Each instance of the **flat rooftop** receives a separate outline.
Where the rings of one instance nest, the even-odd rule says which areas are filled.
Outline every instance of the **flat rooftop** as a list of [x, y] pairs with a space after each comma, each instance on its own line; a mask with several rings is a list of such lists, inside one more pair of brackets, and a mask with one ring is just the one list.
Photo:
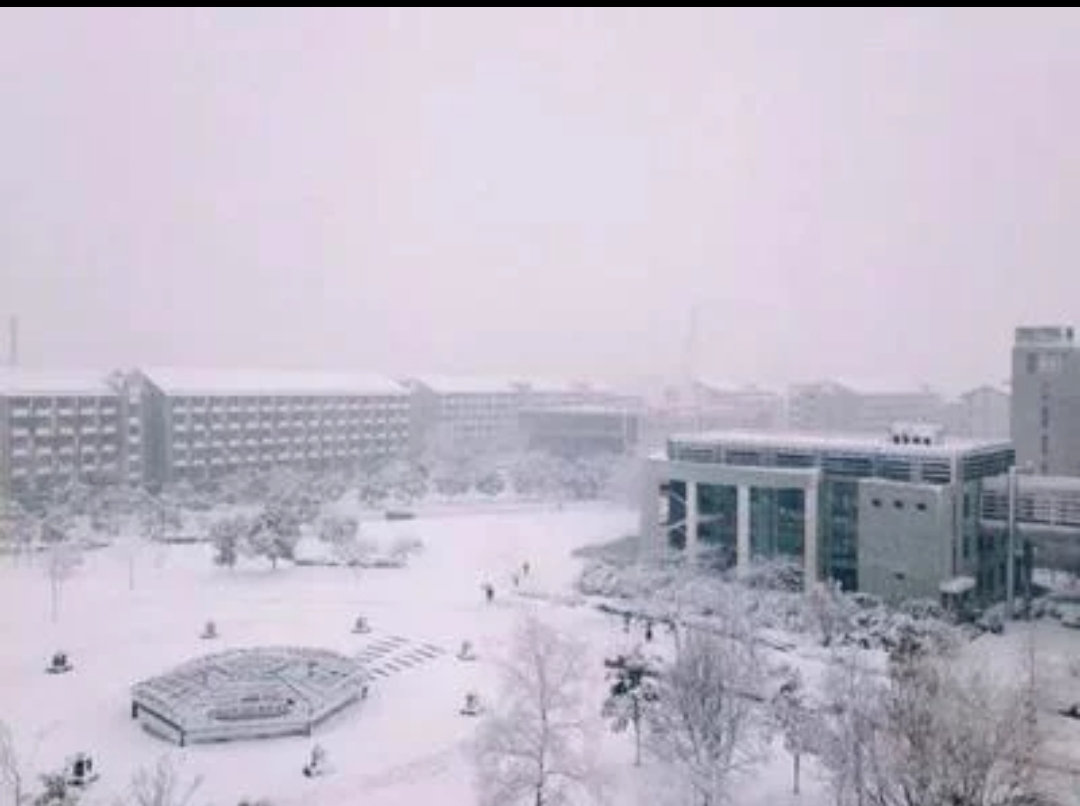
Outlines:
[[145, 377], [167, 395], [188, 396], [244, 396], [277, 395], [283, 396], [354, 395], [405, 395], [406, 391], [404, 387], [385, 376], [347, 372], [235, 369], [146, 368], [141, 371]]
[[682, 446], [711, 447], [738, 447], [758, 449], [777, 449], [788, 448], [797, 450], [872, 453], [901, 453], [928, 456], [952, 456], [975, 451], [1012, 449], [1011, 443], [1006, 440], [950, 437], [946, 436], [934, 444], [894, 444], [888, 434], [877, 435], [787, 431], [759, 431], [740, 429], [725, 430], [671, 435], [670, 441]]
[[4, 367], [0, 369], [0, 397], [49, 396], [63, 397], [68, 396], [112, 396], [118, 393], [108, 385], [109, 373], [105, 371], [81, 370], [14, 368]]

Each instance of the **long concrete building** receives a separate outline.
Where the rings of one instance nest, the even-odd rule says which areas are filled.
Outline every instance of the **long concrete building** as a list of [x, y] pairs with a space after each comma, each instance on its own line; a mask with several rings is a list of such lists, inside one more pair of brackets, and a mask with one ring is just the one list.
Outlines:
[[146, 482], [154, 486], [182, 479], [203, 479], [240, 470], [290, 466], [312, 469], [380, 461], [407, 453], [409, 438], [410, 399], [406, 388], [387, 378], [344, 373], [150, 369], [135, 373], [140, 387], [146, 436], [143, 445]]
[[644, 549], [654, 552], [680, 551], [692, 556], [709, 551], [713, 562], [745, 573], [756, 558], [787, 558], [801, 565], [805, 580], [835, 579], [846, 589], [864, 591], [892, 600], [950, 596], [959, 604], [993, 601], [1005, 595], [1007, 546], [1004, 539], [979, 540], [980, 501], [985, 481], [1005, 474], [1015, 461], [1011, 444], [1001, 441], [949, 439], [936, 426], [898, 425], [882, 437], [731, 431], [672, 437], [665, 452], [648, 462], [648, 488], [642, 512], [641, 531]]
[[142, 479], [142, 421], [139, 395], [131, 390], [122, 375], [115, 373], [84, 371], [47, 371], [5, 368], [0, 370], [0, 494], [33, 500], [68, 482], [139, 484]]

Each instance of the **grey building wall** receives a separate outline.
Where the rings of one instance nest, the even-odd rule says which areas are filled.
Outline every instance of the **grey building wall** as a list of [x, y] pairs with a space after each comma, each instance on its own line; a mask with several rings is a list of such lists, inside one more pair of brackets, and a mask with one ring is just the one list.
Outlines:
[[910, 598], [939, 598], [939, 584], [953, 575], [953, 500], [946, 487], [864, 479], [859, 483], [858, 528], [858, 569], [860, 589], [894, 601]]
[[1072, 327], [1048, 327], [1044, 328], [1017, 328], [1012, 358], [1011, 436], [1016, 449], [1018, 467], [1043, 475], [1080, 476], [1080, 352], [1075, 345]]

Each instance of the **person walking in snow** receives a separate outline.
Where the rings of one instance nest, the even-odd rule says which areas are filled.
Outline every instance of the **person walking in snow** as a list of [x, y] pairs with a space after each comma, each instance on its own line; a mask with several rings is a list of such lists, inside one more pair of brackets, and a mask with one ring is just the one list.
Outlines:
[[494, 596], [494, 589], [491, 583], [485, 583], [483, 587], [487, 603], [492, 603]]

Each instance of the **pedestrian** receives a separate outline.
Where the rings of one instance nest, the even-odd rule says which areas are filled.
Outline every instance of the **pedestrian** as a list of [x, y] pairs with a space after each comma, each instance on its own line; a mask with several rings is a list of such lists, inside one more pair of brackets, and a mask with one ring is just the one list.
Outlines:
[[653, 638], [653, 624], [651, 620], [646, 623], [644, 636], [647, 642], [651, 642]]
[[524, 576], [528, 576], [530, 569], [530, 565], [528, 561], [524, 561], [522, 565], [522, 572]]
[[489, 604], [493, 601], [494, 593], [494, 588], [490, 583], [486, 583], [484, 587], [485, 594], [486, 600]]
[[628, 612], [624, 612], [623, 616], [623, 620], [624, 632], [629, 633], [631, 628], [632, 620], [632, 615]]

